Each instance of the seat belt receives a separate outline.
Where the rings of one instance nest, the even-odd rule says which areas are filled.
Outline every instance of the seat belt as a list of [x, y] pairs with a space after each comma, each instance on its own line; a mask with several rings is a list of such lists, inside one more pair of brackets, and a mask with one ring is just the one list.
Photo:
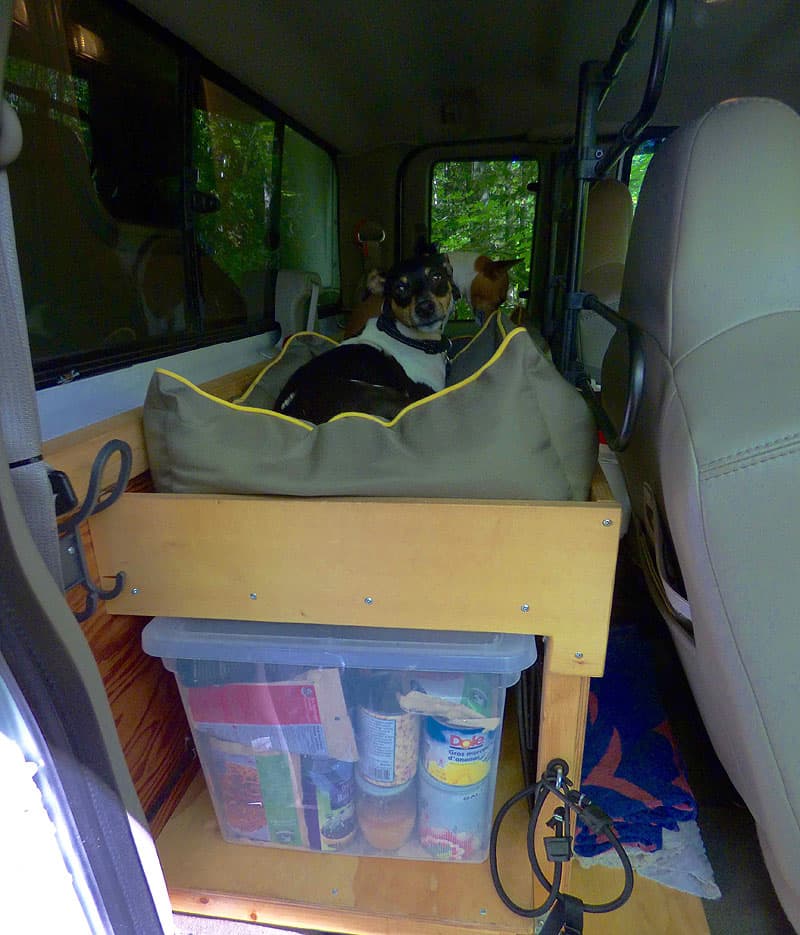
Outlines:
[[24, 515], [38, 549], [59, 588], [63, 590], [63, 583], [54, 497], [47, 468], [41, 453], [41, 431], [16, 247], [8, 179], [6, 168], [18, 155], [22, 145], [21, 130], [16, 113], [8, 102], [3, 100], [0, 115], [0, 310], [0, 345], [4, 353], [3, 366], [0, 370], [0, 429], [8, 454], [12, 481]]

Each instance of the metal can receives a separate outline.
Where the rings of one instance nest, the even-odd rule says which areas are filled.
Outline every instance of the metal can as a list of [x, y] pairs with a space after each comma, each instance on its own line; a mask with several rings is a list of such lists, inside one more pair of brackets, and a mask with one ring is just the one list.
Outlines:
[[449, 785], [468, 786], [479, 782], [488, 776], [495, 761], [497, 730], [475, 727], [454, 726], [432, 717], [426, 717], [422, 734], [420, 756], [423, 769], [433, 778]]
[[490, 823], [490, 792], [492, 784], [489, 778], [469, 786], [459, 786], [442, 783], [435, 779], [425, 770], [420, 770], [418, 784], [418, 835], [421, 846], [435, 859], [451, 861], [479, 862], [485, 859]]
[[403, 712], [391, 713], [359, 707], [357, 722], [357, 741], [359, 753], [359, 771], [364, 778], [377, 785], [392, 786], [405, 784], [413, 778], [417, 771], [420, 729], [420, 716]]

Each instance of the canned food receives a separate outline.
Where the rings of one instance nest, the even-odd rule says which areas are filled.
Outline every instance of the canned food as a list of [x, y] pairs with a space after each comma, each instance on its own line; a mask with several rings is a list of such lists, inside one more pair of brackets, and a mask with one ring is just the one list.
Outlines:
[[377, 785], [391, 786], [404, 784], [414, 777], [418, 763], [420, 724], [419, 715], [406, 713], [388, 714], [361, 707], [358, 711], [358, 727], [357, 740], [359, 751], [359, 770], [362, 776]]
[[497, 730], [475, 727], [457, 727], [429, 716], [425, 721], [421, 744], [420, 757], [423, 767], [433, 778], [450, 785], [467, 786], [481, 781], [489, 775], [494, 761]]
[[472, 785], [458, 786], [439, 782], [424, 770], [420, 770], [418, 784], [418, 835], [421, 846], [435, 859], [454, 861], [479, 861], [484, 859], [489, 826], [490, 788], [492, 784], [488, 778]]

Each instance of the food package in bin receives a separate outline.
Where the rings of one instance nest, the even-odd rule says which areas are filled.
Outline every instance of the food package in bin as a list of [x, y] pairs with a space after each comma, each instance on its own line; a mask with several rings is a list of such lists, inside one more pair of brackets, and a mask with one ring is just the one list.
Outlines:
[[197, 731], [210, 734], [217, 739], [257, 747], [260, 752], [278, 751], [353, 762], [358, 758], [353, 727], [346, 707], [339, 670], [334, 668], [306, 670], [290, 681], [269, 682], [253, 681], [233, 681], [221, 684], [184, 684], [185, 701]]
[[336, 851], [350, 843], [356, 832], [354, 797], [353, 764], [349, 762], [269, 750], [207, 736], [203, 738], [207, 751], [206, 761], [210, 766], [210, 780], [223, 834], [230, 839], [297, 847], [313, 850]]

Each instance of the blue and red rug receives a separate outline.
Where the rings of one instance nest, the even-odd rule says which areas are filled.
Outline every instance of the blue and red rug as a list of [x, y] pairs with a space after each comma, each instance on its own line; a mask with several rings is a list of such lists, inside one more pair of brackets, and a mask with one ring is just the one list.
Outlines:
[[[604, 677], [591, 680], [589, 705], [581, 790], [614, 819], [616, 833], [632, 858], [636, 871], [673, 887], [712, 899], [719, 896], [696, 823], [697, 805], [658, 690], [658, 681], [650, 656], [651, 646], [633, 626], [614, 626], [610, 633]], [[593, 835], [580, 825], [573, 849], [582, 864], [614, 864], [617, 860], [606, 837]]]

